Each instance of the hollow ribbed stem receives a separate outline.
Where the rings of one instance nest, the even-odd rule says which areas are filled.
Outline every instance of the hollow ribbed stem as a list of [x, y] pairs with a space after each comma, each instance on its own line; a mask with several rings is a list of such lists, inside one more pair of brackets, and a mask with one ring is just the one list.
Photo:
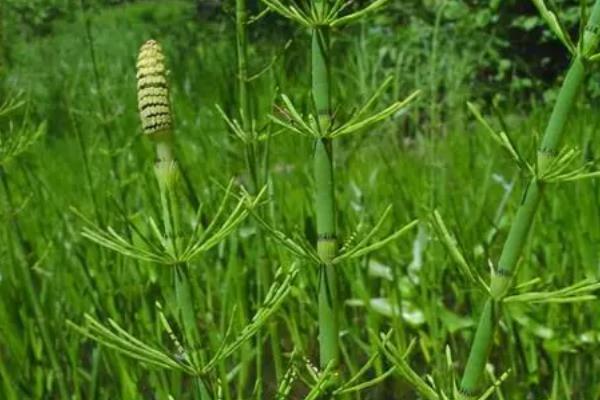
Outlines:
[[[315, 198], [316, 220], [318, 238], [317, 251], [322, 262], [319, 272], [319, 329], [320, 363], [322, 369], [332, 362], [336, 365], [339, 361], [339, 354], [338, 337], [339, 333], [338, 312], [338, 298], [336, 269], [331, 263], [337, 252], [335, 217], [336, 211], [334, 193], [333, 153], [333, 144], [330, 139], [321, 138], [316, 141], [314, 159]], [[317, 113], [321, 131], [326, 131], [330, 123], [330, 73], [329, 50], [329, 32], [327, 27], [314, 27], [312, 33], [312, 94]], [[324, 2], [316, 1], [316, 8], [323, 7]]]
[[465, 369], [461, 383], [461, 389], [464, 394], [471, 395], [475, 394], [487, 361], [487, 357], [493, 342], [494, 326], [496, 322], [494, 313], [495, 301], [490, 298], [485, 303], [479, 322]]
[[336, 254], [337, 248], [335, 226], [335, 212], [333, 171], [332, 166], [332, 143], [328, 140], [319, 140], [316, 144], [314, 165], [315, 173], [316, 210], [318, 241], [317, 248], [319, 256], [323, 262], [319, 272], [319, 330], [320, 352], [320, 364], [323, 369], [332, 361], [337, 362], [339, 358], [338, 335], [338, 317], [337, 280], [335, 268], [331, 263]]
[[[504, 245], [498, 264], [497, 272], [492, 276], [491, 289], [491, 298], [487, 300], [481, 316], [460, 385], [461, 391], [467, 395], [474, 395], [479, 390], [484, 370], [489, 354], [493, 340], [493, 334], [496, 323], [495, 308], [509, 289], [511, 284], [511, 279], [522, 252], [544, 192], [544, 183], [534, 178], [529, 184], [522, 202], [518, 209], [516, 216]], [[574, 58], [563, 83], [544, 134], [538, 154], [538, 170], [541, 174], [556, 154], [565, 130], [568, 118], [575, 103], [577, 95], [586, 75], [585, 62], [585, 57], [590, 55], [597, 48], [600, 19], [600, 0], [597, 0], [594, 6], [583, 37], [583, 45], [578, 55]]]

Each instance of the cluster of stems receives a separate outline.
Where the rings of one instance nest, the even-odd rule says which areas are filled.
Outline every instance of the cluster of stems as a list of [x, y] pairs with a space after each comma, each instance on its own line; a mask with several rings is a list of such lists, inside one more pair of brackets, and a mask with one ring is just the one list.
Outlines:
[[[253, 129], [255, 118], [252, 108], [252, 102], [248, 61], [248, 9], [246, 0], [235, 0], [235, 11], [238, 100], [239, 117], [241, 121], [241, 128], [244, 133], [244, 151], [251, 192], [255, 196], [268, 181], [266, 162], [268, 158], [268, 147], [262, 145]], [[271, 283], [272, 278], [270, 257], [267, 243], [264, 236], [257, 237], [259, 251], [261, 255], [256, 270], [256, 298], [258, 302], [263, 298]], [[264, 363], [264, 336], [262, 330], [258, 330], [255, 341], [256, 355], [256, 397], [262, 398], [262, 387]], [[279, 331], [275, 323], [269, 323], [267, 329], [270, 340], [276, 378], [278, 380], [282, 374], [282, 357], [279, 340]], [[240, 377], [239, 391], [243, 388], [248, 375], [248, 369], [245, 362]], [[245, 297], [246, 287], [239, 291], [241, 298]], [[258, 214], [262, 216], [261, 210], [257, 210]], [[245, 309], [242, 314], [248, 314]], [[245, 324], [249, 321], [241, 321]]]
[[[558, 153], [560, 143], [579, 90], [585, 77], [589, 58], [595, 51], [600, 38], [600, 0], [597, 0], [560, 91], [538, 151], [536, 172], [528, 184], [491, 279], [489, 295], [484, 304], [467, 362], [459, 387], [460, 396], [466, 399], [476, 397], [482, 385], [484, 370], [492, 347], [501, 304], [511, 287], [514, 274], [547, 184], [544, 175]], [[316, 252], [319, 260], [318, 289], [319, 363], [322, 371], [335, 371], [340, 363], [339, 331], [340, 319], [339, 279], [337, 258], [336, 212], [334, 169], [334, 147], [332, 129], [330, 36], [332, 23], [315, 23], [311, 25], [311, 95], [315, 110], [314, 127], [318, 134], [314, 136], [314, 200], [317, 234]], [[179, 175], [174, 150], [170, 107], [162, 53], [156, 41], [149, 41], [143, 46], [138, 64], [138, 85], [140, 110], [144, 132], [154, 141], [157, 157], [155, 172], [160, 190], [165, 236], [171, 254], [177, 254], [181, 250], [178, 202], [176, 184]], [[253, 192], [257, 193], [264, 182], [259, 173], [260, 163], [257, 159], [258, 141], [253, 131], [253, 121], [248, 84], [247, 31], [248, 18], [245, 0], [236, 0], [236, 34], [239, 111], [242, 129], [247, 135], [245, 146], [247, 165]], [[183, 262], [174, 267], [177, 298], [185, 338], [192, 346], [198, 343], [187, 266]], [[263, 346], [265, 341], [261, 329], [256, 330], [256, 366], [258, 397], [262, 397]], [[257, 267], [257, 298], [261, 298], [269, 284], [270, 277], [267, 262]], [[277, 329], [274, 325], [269, 325], [269, 334], [276, 365], [281, 363]], [[311, 0], [311, 10], [317, 15], [328, 15], [328, 0]], [[243, 388], [248, 376], [247, 360], [243, 360], [239, 387]], [[209, 398], [203, 382], [198, 380], [204, 397]], [[266, 260], [268, 249], [264, 240], [260, 242]]]
[[511, 287], [512, 279], [534, 220], [535, 215], [542, 198], [546, 184], [540, 177], [556, 155], [570, 115], [587, 72], [586, 63], [598, 45], [600, 29], [600, 1], [596, 1], [593, 8], [578, 49], [568, 70], [544, 133], [538, 153], [537, 174], [531, 179], [503, 247], [496, 269], [493, 274], [490, 287], [490, 296], [485, 302], [479, 321], [460, 385], [460, 391], [465, 397], [475, 396], [481, 388], [484, 370], [493, 342], [495, 328], [499, 317], [499, 309], [502, 300]]
[[279, 125], [291, 131], [314, 140], [313, 168], [314, 178], [314, 203], [317, 237], [316, 252], [298, 251], [298, 246], [291, 246], [293, 252], [302, 256], [318, 265], [318, 299], [319, 363], [322, 371], [328, 371], [334, 377], [327, 390], [336, 385], [340, 360], [340, 347], [339, 338], [341, 314], [340, 305], [340, 275], [338, 269], [345, 260], [363, 255], [382, 247], [415, 225], [414, 221], [386, 238], [373, 243], [367, 244], [381, 227], [381, 223], [387, 212], [369, 234], [350, 249], [338, 249], [336, 226], [336, 212], [334, 166], [334, 138], [359, 132], [395, 114], [405, 107], [418, 95], [418, 90], [402, 101], [397, 101], [380, 111], [370, 113], [370, 109], [381, 96], [392, 79], [387, 79], [364, 105], [357, 110], [345, 121], [333, 122], [331, 101], [332, 95], [330, 36], [333, 29], [361, 19], [366, 14], [382, 7], [386, 0], [377, 0], [354, 12], [344, 13], [349, 3], [330, 0], [312, 0], [301, 3], [290, 4], [281, 0], [262, 0], [270, 9], [310, 30], [311, 44], [311, 96], [313, 111], [306, 119], [299, 113], [287, 96], [282, 96], [289, 119], [271, 118]]

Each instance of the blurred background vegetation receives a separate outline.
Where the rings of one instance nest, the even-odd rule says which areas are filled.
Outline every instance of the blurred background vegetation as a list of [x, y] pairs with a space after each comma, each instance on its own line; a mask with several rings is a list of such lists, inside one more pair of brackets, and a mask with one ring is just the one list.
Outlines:
[[[3, 135], [16, 129], [46, 132], [21, 154], [0, 159], [3, 182], [0, 215], [0, 399], [59, 399], [58, 381], [64, 381], [73, 399], [156, 398], [194, 398], [184, 378], [142, 367], [87, 340], [65, 326], [65, 319], [80, 321], [84, 312], [115, 319], [133, 333], [167, 343], [157, 330], [154, 301], [168, 302], [171, 285], [161, 268], [131, 262], [97, 248], [79, 235], [83, 224], [73, 209], [115, 228], [123, 228], [119, 210], [138, 220], [156, 211], [151, 147], [142, 139], [136, 101], [135, 62], [139, 46], [150, 37], [160, 41], [167, 55], [181, 160], [196, 194], [211, 207], [221, 195], [215, 182], [226, 182], [232, 177], [248, 182], [240, 146], [215, 108], [218, 103], [229, 115], [236, 113], [236, 93], [234, 4], [229, 0], [167, 1], [69, 0], [5, 0], [0, 3], [0, 102], [19, 96], [26, 104], [1, 122]], [[388, 75], [394, 83], [381, 100], [382, 105], [422, 89], [421, 100], [404, 115], [394, 117], [372, 131], [343, 142], [336, 156], [342, 237], [350, 237], [356, 221], [372, 222], [390, 202], [394, 206], [392, 226], [398, 226], [437, 207], [459, 239], [460, 246], [483, 275], [488, 272], [487, 258], [496, 259], [522, 192], [524, 179], [469, 115], [466, 100], [479, 104], [494, 126], [507, 130], [528, 156], [535, 155], [535, 137], [541, 132], [569, 61], [567, 50], [550, 33], [530, 0], [390, 0], [384, 11], [333, 35], [334, 108], [342, 115], [363, 103]], [[426, 233], [419, 233], [346, 268], [343, 297], [370, 306], [368, 315], [348, 305], [343, 329], [351, 359], [360, 365], [374, 345], [361, 327], [366, 319], [373, 330], [394, 326], [404, 338], [421, 340], [411, 364], [421, 373], [443, 380], [445, 345], [450, 345], [457, 365], [464, 365], [475, 322], [470, 313], [481, 296], [470, 289], [440, 244]], [[566, 306], [515, 307], [514, 317], [501, 327], [497, 346], [491, 359], [497, 376], [510, 367], [512, 372], [497, 399], [600, 399], [600, 326], [598, 302]], [[556, 187], [544, 202], [519, 273], [522, 281], [541, 275], [547, 287], [562, 287], [584, 278], [600, 279], [600, 186], [593, 180]], [[271, 13], [250, 24], [249, 70], [258, 74], [251, 84], [258, 123], [265, 124], [279, 93], [291, 94], [301, 104], [309, 103], [308, 33]], [[251, 287], [257, 255], [247, 240], [259, 234], [250, 222], [193, 268], [203, 292], [199, 301], [200, 325], [208, 327], [209, 345], [216, 348], [236, 303], [243, 300], [227, 293], [227, 285], [246, 279]], [[275, 136], [270, 146], [272, 220], [282, 231], [299, 231], [315, 237], [309, 190], [311, 142], [285, 133]], [[315, 311], [310, 302], [317, 274], [312, 270], [299, 284], [293, 301], [276, 320], [282, 326], [295, 326], [303, 340], [284, 331], [282, 342], [286, 352], [300, 345], [308, 356], [315, 356]], [[600, 74], [594, 69], [570, 126], [568, 142], [583, 149], [586, 159], [596, 158]], [[365, 399], [412, 399], [416, 396], [402, 379], [392, 378], [362, 394]], [[579, 0], [556, 0], [563, 21], [574, 35], [578, 32]], [[35, 293], [26, 292], [22, 269], [30, 270]], [[252, 15], [258, 15], [265, 6], [257, 0], [248, 2]], [[226, 273], [236, 263], [243, 264], [241, 278]], [[292, 260], [282, 251], [274, 251], [278, 265]], [[227, 393], [228, 398], [250, 398], [248, 392]], [[40, 332], [39, 319], [46, 321], [47, 334]]]

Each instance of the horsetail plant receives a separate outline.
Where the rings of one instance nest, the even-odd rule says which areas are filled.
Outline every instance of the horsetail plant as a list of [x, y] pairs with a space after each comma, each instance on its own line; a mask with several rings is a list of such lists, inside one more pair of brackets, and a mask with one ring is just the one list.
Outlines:
[[[173, 121], [171, 112], [164, 57], [161, 47], [156, 41], [150, 40], [141, 47], [137, 64], [138, 92], [138, 102], [144, 136], [149, 137], [155, 146], [157, 158], [154, 169], [160, 192], [163, 226], [162, 230], [150, 217], [150, 231], [154, 237], [147, 237], [133, 224], [127, 221], [133, 231], [142, 240], [137, 242], [129, 241], [110, 227], [104, 230], [87, 221], [91, 227], [84, 228], [82, 235], [103, 246], [129, 257], [149, 262], [171, 266], [174, 274], [176, 304], [172, 305], [180, 319], [184, 341], [180, 342], [175, 336], [164, 314], [159, 313], [164, 328], [178, 349], [176, 358], [145, 344], [129, 334], [113, 321], [109, 321], [109, 327], [104, 326], [90, 316], [86, 315], [87, 324], [85, 328], [70, 324], [85, 335], [138, 360], [164, 368], [181, 371], [197, 378], [201, 399], [212, 399], [219, 390], [206, 375], [257, 333], [289, 293], [297, 268], [293, 266], [284, 273], [277, 274], [277, 281], [266, 290], [264, 298], [252, 319], [248, 321], [237, 337], [230, 341], [232, 326], [228, 329], [221, 346], [213, 357], [207, 359], [200, 345], [188, 270], [188, 263], [219, 243], [237, 227], [261, 201], [264, 190], [259, 191], [254, 197], [242, 190], [240, 195], [233, 194], [233, 183], [228, 184], [223, 198], [213, 219], [205, 227], [201, 222], [202, 206], [198, 210], [189, 234], [183, 234], [177, 188], [179, 174], [174, 149]], [[227, 202], [232, 197], [238, 197], [238, 201], [231, 211], [227, 209]]]
[[[473, 397], [482, 385], [482, 377], [492, 344], [494, 328], [498, 317], [498, 305], [505, 297], [511, 286], [514, 274], [547, 183], [543, 177], [559, 166], [555, 162], [568, 119], [586, 74], [588, 58], [594, 55], [600, 38], [600, 1], [596, 1], [574, 54], [574, 58], [568, 71], [553, 109], [538, 151], [536, 175], [532, 177], [503, 247], [498, 264], [492, 275], [490, 286], [490, 297], [486, 300], [473, 341], [471, 349], [459, 388], [460, 392], [468, 397]], [[545, 11], [544, 16], [548, 20], [549, 13]], [[542, 4], [542, 0], [537, 0], [536, 4]], [[563, 38], [569, 35], [563, 31]]]
[[250, 210], [258, 205], [263, 195], [263, 190], [253, 197], [242, 190], [237, 203], [232, 210], [227, 210], [227, 201], [234, 196], [232, 182], [227, 186], [224, 196], [211, 222], [204, 228], [200, 221], [202, 208], [198, 208], [189, 237], [185, 241], [181, 232], [179, 202], [177, 196], [178, 168], [175, 156], [172, 118], [163, 52], [159, 44], [151, 39], [141, 47], [137, 65], [138, 89], [138, 102], [144, 135], [154, 142], [157, 159], [154, 168], [160, 192], [164, 230], [160, 229], [154, 220], [150, 218], [150, 230], [154, 237], [146, 237], [131, 223], [132, 228], [143, 239], [141, 243], [129, 241], [110, 227], [104, 231], [88, 221], [91, 227], [84, 228], [83, 235], [99, 244], [128, 256], [142, 260], [168, 265], [176, 265], [186, 263], [218, 244], [221, 240], [232, 232], [248, 215]]
[[539, 278], [516, 286], [518, 293], [510, 294], [518, 264], [546, 186], [551, 183], [570, 181], [598, 176], [598, 172], [588, 172], [591, 163], [569, 170], [580, 152], [572, 149], [560, 149], [559, 146], [590, 62], [600, 58], [595, 52], [600, 40], [600, 1], [595, 2], [578, 44], [574, 45], [554, 12], [550, 11], [541, 0], [534, 0], [543, 17], [549, 24], [551, 29], [572, 53], [573, 59], [561, 88], [537, 152], [537, 160], [532, 164], [524, 159], [506, 132], [497, 132], [486, 122], [473, 104], [467, 103], [470, 110], [491, 136], [510, 156], [521, 170], [532, 175], [501, 252], [497, 266], [492, 266], [491, 283], [487, 285], [462, 254], [438, 212], [434, 211], [432, 221], [440, 239], [463, 274], [488, 295], [481, 313], [465, 368], [458, 386], [454, 383], [451, 396], [446, 395], [442, 389], [424, 381], [404, 361], [399, 359], [389, 345], [385, 347], [388, 355], [398, 368], [399, 374], [409, 381], [418, 392], [427, 399], [440, 400], [451, 398], [468, 400], [487, 398], [506, 377], [508, 370], [486, 390], [482, 392], [484, 372], [493, 343], [495, 329], [499, 319], [502, 306], [518, 303], [568, 303], [591, 300], [597, 298], [592, 293], [600, 287], [600, 282], [585, 280], [564, 288], [546, 292], [522, 291], [540, 282]]
[[396, 102], [381, 111], [369, 115], [368, 111], [390, 83], [389, 78], [364, 105], [345, 122], [336, 124], [332, 118], [331, 91], [331, 68], [330, 39], [331, 29], [359, 19], [368, 13], [381, 7], [386, 1], [375, 1], [362, 10], [342, 15], [348, 4], [341, 1], [317, 0], [287, 4], [279, 0], [262, 0], [270, 9], [310, 30], [311, 38], [311, 95], [314, 111], [304, 118], [287, 96], [282, 95], [287, 119], [271, 116], [274, 122], [289, 130], [314, 140], [313, 170], [314, 174], [314, 202], [317, 236], [316, 254], [276, 232], [277, 237], [295, 253], [307, 255], [306, 259], [314, 259], [319, 266], [318, 310], [320, 367], [325, 375], [315, 381], [321, 385], [327, 383], [328, 387], [335, 386], [337, 370], [340, 362], [339, 337], [340, 309], [338, 264], [343, 260], [363, 255], [378, 248], [415, 225], [414, 221], [389, 237], [373, 244], [366, 244], [376, 233], [376, 228], [356, 246], [340, 254], [338, 250], [336, 226], [336, 211], [334, 169], [334, 138], [362, 130], [396, 113], [407, 106], [417, 95], [417, 91], [403, 101]]

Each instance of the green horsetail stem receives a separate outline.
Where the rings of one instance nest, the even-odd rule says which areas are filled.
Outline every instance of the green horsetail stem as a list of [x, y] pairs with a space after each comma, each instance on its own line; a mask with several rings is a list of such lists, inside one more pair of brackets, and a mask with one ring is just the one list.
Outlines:
[[[165, 58], [160, 44], [154, 40], [149, 40], [140, 47], [137, 64], [137, 75], [138, 105], [144, 134], [154, 142], [156, 149], [156, 160], [154, 168], [160, 190], [162, 211], [166, 237], [173, 255], [177, 256], [180, 249], [179, 234], [179, 201], [176, 188], [179, 175], [174, 149], [174, 141], [172, 115], [166, 71]], [[174, 266], [173, 272], [177, 306], [183, 323], [183, 330], [186, 341], [193, 349], [199, 341], [193, 304], [188, 265], [184, 261]], [[211, 400], [212, 398], [203, 380], [200, 376], [197, 382], [199, 388], [201, 400]]]
[[[251, 113], [249, 92], [248, 85], [248, 64], [247, 57], [248, 53], [247, 26], [248, 14], [246, 0], [236, 0], [236, 41], [238, 96], [238, 105], [242, 129], [246, 134], [250, 134], [252, 117]], [[252, 139], [245, 143], [246, 162], [253, 192], [260, 190], [255, 143]]]
[[[325, 368], [331, 363], [337, 364], [339, 360], [339, 352], [338, 339], [339, 333], [338, 312], [337, 276], [335, 268], [331, 263], [337, 252], [335, 217], [336, 211], [334, 193], [333, 154], [333, 144], [331, 139], [320, 138], [316, 140], [314, 160], [315, 199], [317, 233], [318, 237], [317, 249], [321, 262], [319, 274], [319, 295], [318, 299], [320, 362], [321, 368]], [[318, 121], [321, 131], [325, 131], [329, 128], [331, 107], [330, 100], [329, 27], [322, 26], [313, 28], [312, 33], [312, 94], [318, 117]], [[321, 1], [316, 1], [316, 8], [323, 5]]]
[[[250, 127], [250, 118], [249, 99], [247, 75], [247, 13], [246, 0], [236, 0], [235, 4], [236, 26], [236, 46], [238, 97], [239, 114], [243, 131], [247, 133]], [[253, 143], [244, 143], [245, 160], [250, 177], [251, 189], [254, 194], [258, 188], [255, 161], [253, 150]], [[242, 397], [243, 390], [249, 377], [249, 362], [252, 357], [249, 344], [246, 344], [243, 353], [238, 383], [238, 397]], [[248, 316], [249, 308], [247, 298], [248, 286], [244, 279], [236, 280], [236, 286], [240, 302], [241, 322], [245, 326], [248, 322]], [[262, 381], [262, 372], [263, 350], [262, 335], [258, 332], [256, 338], [257, 353], [256, 358], [256, 381]], [[243, 277], [242, 266], [236, 262], [235, 267], [240, 269], [236, 274]], [[262, 384], [257, 384], [257, 389], [259, 396], [262, 388]], [[258, 283], [258, 292], [262, 290], [262, 285]], [[262, 298], [259, 293], [256, 298]]]
[[[496, 308], [511, 286], [511, 281], [533, 222], [537, 210], [544, 192], [545, 183], [534, 176], [530, 182], [502, 250], [498, 264], [497, 271], [493, 274], [491, 282], [491, 297], [486, 302], [475, 335], [460, 386], [461, 392], [467, 396], [474, 396], [480, 388], [484, 369], [492, 346], [494, 330], [498, 314]], [[544, 134], [538, 154], [538, 175], [542, 174], [549, 163], [556, 155], [579, 90], [586, 75], [586, 59], [595, 52], [598, 44], [600, 31], [600, 0], [596, 0], [582, 38], [581, 45], [568, 71], [559, 93]]]

